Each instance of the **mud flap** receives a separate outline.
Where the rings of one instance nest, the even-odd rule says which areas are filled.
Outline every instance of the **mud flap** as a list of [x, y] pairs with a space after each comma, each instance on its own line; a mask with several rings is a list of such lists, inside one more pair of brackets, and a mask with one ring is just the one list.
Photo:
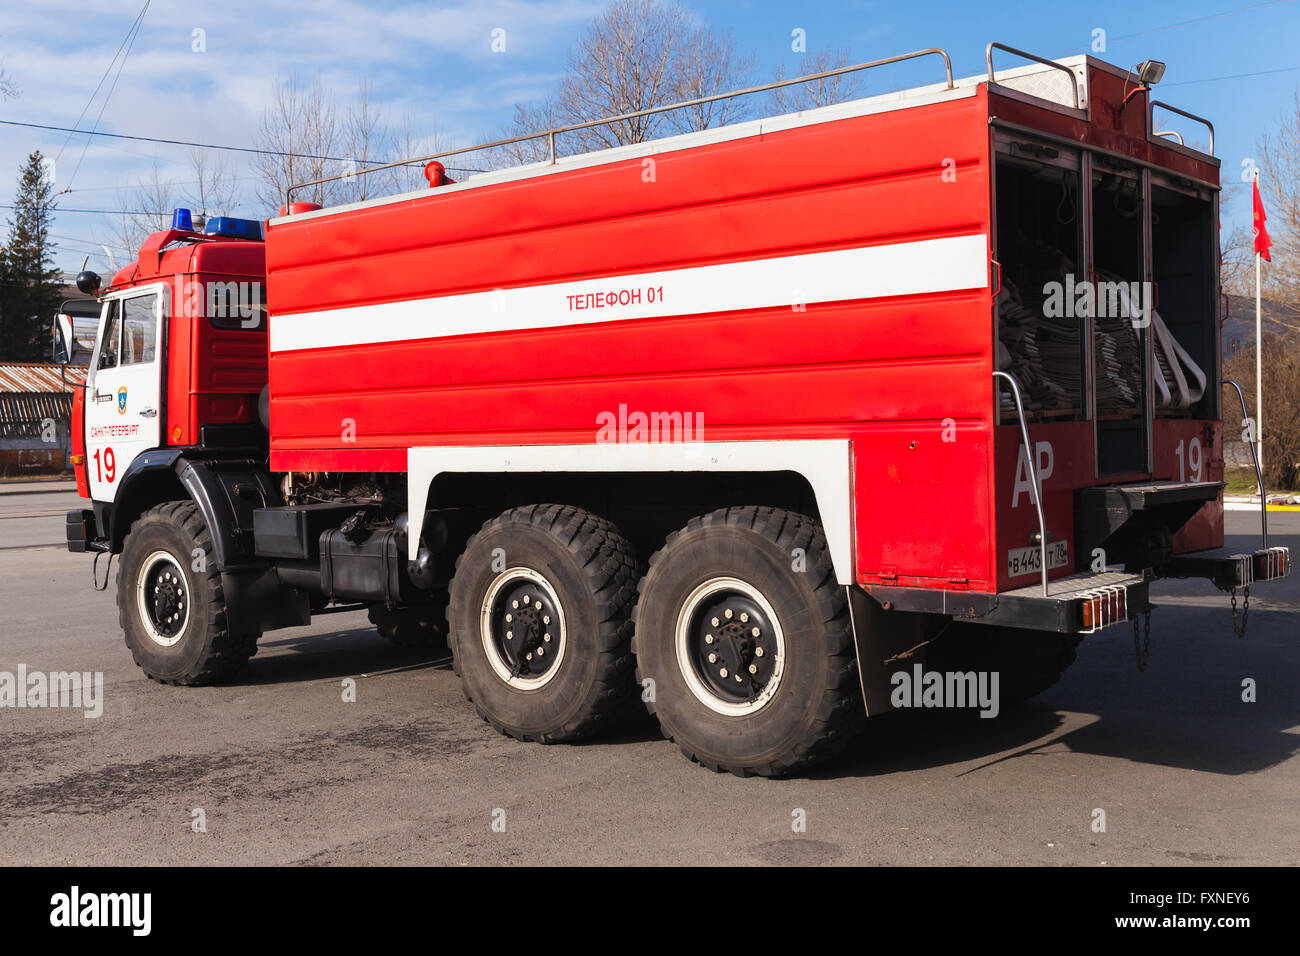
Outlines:
[[248, 568], [232, 571], [222, 571], [221, 575], [231, 630], [237, 633], [260, 633], [281, 628], [311, 624], [311, 615], [308, 592], [283, 585], [274, 569], [268, 565], [260, 568]]
[[890, 677], [897, 670], [910, 668], [916, 658], [906, 653], [917, 649], [931, 640], [948, 624], [950, 618], [940, 615], [886, 609], [858, 586], [848, 586], [848, 594], [853, 633], [864, 702], [868, 716], [875, 716], [893, 709], [890, 699], [892, 688]]

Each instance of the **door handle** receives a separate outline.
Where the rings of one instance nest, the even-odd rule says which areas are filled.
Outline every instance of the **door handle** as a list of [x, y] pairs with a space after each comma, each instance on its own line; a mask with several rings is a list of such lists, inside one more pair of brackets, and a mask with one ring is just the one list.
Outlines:
[[152, 408], [140, 410], [139, 415], [146, 418], [153, 418], [157, 416], [157, 410]]

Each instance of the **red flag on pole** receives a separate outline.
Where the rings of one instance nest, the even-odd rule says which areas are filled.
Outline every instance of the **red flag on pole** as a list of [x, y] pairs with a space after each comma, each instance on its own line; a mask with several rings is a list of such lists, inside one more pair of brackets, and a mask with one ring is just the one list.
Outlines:
[[1266, 229], [1266, 216], [1256, 177], [1253, 181], [1253, 217], [1254, 251], [1266, 260], [1271, 262], [1270, 249], [1272, 243]]

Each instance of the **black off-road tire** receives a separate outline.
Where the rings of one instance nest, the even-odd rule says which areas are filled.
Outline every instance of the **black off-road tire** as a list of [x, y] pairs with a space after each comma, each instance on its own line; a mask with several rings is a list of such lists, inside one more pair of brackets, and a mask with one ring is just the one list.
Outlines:
[[[212, 538], [195, 504], [187, 500], [164, 503], [145, 512], [132, 526], [125, 539], [118, 567], [117, 596], [120, 623], [134, 660], [147, 676], [160, 683], [191, 686], [216, 682], [234, 676], [256, 652], [259, 633], [232, 633], [228, 625], [228, 612], [220, 574], [217, 568]], [[146, 559], [163, 551], [171, 558], [171, 565], [159, 557], [158, 568], [172, 568], [184, 583], [176, 585], [188, 614], [173, 644], [165, 647], [151, 636], [150, 624], [142, 617], [138, 592]], [[197, 559], [195, 552], [201, 552], [202, 562]]]
[[414, 648], [445, 648], [448, 644], [447, 602], [444, 596], [443, 600], [415, 606], [391, 607], [381, 604], [371, 604], [368, 609], [368, 617], [381, 636], [398, 646]]
[[1055, 684], [1076, 659], [1078, 646], [1082, 639], [1080, 635], [954, 621], [926, 650], [926, 668], [933, 671], [999, 673], [999, 712], [1005, 711], [1038, 696]]
[[[609, 521], [574, 506], [540, 504], [514, 508], [485, 523], [470, 539], [456, 563], [448, 612], [454, 671], [461, 677], [462, 689], [481, 717], [499, 732], [523, 740], [547, 743], [574, 741], [620, 725], [635, 711], [637, 698], [630, 647], [631, 621], [638, 567], [632, 546]], [[557, 643], [551, 643], [551, 676], [514, 673], [503, 677], [493, 666], [506, 661], [489, 629], [485, 639], [483, 623], [484, 607], [495, 586], [504, 594], [523, 581], [517, 569], [542, 577], [548, 585], [547, 600], [554, 599], [562, 611], [564, 651], [556, 657]], [[543, 685], [528, 689], [507, 680], [546, 680]]]
[[[696, 518], [668, 538], [664, 547], [651, 558], [648, 572], [641, 582], [634, 616], [637, 681], [653, 680], [653, 700], [646, 702], [665, 736], [677, 743], [684, 755], [709, 769], [741, 775], [779, 776], [806, 769], [837, 754], [864, 728], [865, 715], [845, 588], [837, 583], [821, 526], [810, 517], [775, 508], [751, 506], [722, 509]], [[715, 711], [690, 685], [678, 649], [678, 619], [687, 620], [691, 598], [721, 579], [736, 579], [763, 596], [774, 612], [784, 641], [783, 669], [770, 697], [754, 712], [738, 716]], [[705, 685], [696, 669], [697, 688]]]

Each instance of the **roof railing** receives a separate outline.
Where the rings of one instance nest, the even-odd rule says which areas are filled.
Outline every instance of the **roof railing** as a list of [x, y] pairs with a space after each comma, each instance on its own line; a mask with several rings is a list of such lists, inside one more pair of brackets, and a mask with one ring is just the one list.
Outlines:
[[940, 48], [927, 48], [887, 58], [829, 70], [794, 78], [602, 118], [586, 122], [553, 128], [537, 132], [367, 167], [292, 185], [286, 191], [286, 208], [290, 208], [295, 191], [319, 185], [379, 171], [523, 142], [547, 138], [550, 164], [556, 163], [555, 137], [561, 134], [685, 108], [693, 107], [813, 81], [857, 72], [929, 55], [941, 56], [944, 62], [947, 89], [954, 89], [952, 66], [948, 54]]
[[998, 49], [1016, 56], [1039, 63], [1064, 72], [1069, 77], [1072, 89], [1074, 108], [1080, 110], [1080, 102], [1078, 84], [1078, 80], [1073, 70], [1066, 66], [1053, 60], [1020, 50], [998, 42], [990, 42], [986, 48], [987, 79], [990, 84], [996, 84], [995, 73], [992, 60], [993, 49]]
[[[1208, 155], [1214, 156], [1214, 126], [1209, 120], [1158, 100], [1149, 100], [1149, 126], [1154, 129], [1154, 110], [1158, 107], [1177, 114], [1206, 126], [1209, 132], [1209, 138]], [[1155, 135], [1165, 135], [1160, 132]], [[1181, 137], [1179, 139], [1181, 145]]]

